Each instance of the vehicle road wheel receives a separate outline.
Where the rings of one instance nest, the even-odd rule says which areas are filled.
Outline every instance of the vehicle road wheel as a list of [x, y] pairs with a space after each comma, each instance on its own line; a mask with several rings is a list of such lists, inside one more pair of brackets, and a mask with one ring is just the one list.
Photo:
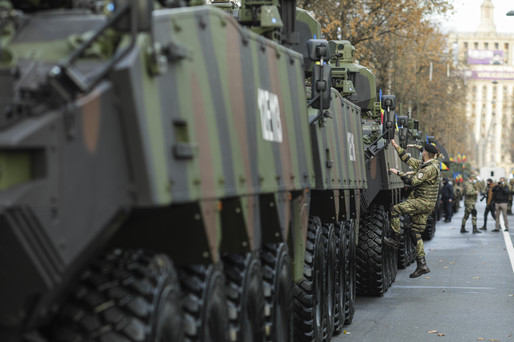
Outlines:
[[216, 342], [220, 341], [225, 342], [229, 340], [229, 329], [228, 312], [225, 288], [225, 279], [222, 271], [220, 265], [209, 264], [211, 265], [198, 265], [185, 267], [180, 270], [179, 275], [183, 292], [183, 304], [185, 320], [185, 330], [186, 337], [189, 341], [200, 342]]
[[336, 283], [337, 251], [337, 239], [334, 224], [324, 224], [322, 229], [326, 244], [325, 253], [326, 261], [325, 265], [326, 279], [325, 283], [326, 285], [326, 324], [323, 333], [323, 341], [330, 341], [333, 333], [336, 307]]
[[423, 241], [424, 240], [430, 240], [434, 237], [436, 228], [436, 215], [435, 211], [430, 214], [430, 215], [427, 220], [426, 227], [422, 234]]
[[407, 222], [409, 221], [408, 218], [401, 214], [400, 219], [400, 228], [403, 233], [401, 235], [401, 239], [400, 246], [398, 250], [398, 268], [403, 269], [409, 266], [412, 262], [412, 256], [410, 255], [412, 250], [411, 246], [412, 244], [411, 239], [409, 235], [410, 227]]
[[349, 324], [352, 322], [355, 310], [356, 286], [356, 247], [356, 239], [355, 222], [351, 220], [347, 222], [346, 231], [346, 247], [345, 256], [346, 274], [345, 279], [346, 285], [345, 308], [345, 324]]
[[294, 325], [295, 341], [322, 341], [324, 328], [326, 324], [326, 314], [325, 303], [326, 297], [325, 288], [326, 290], [325, 281], [326, 277], [325, 272], [325, 238], [323, 237], [321, 223], [318, 217], [310, 217], [307, 235], [303, 279], [295, 285], [294, 294], [295, 301], [294, 320]]
[[346, 226], [344, 222], [338, 222], [335, 227], [337, 252], [336, 253], [337, 257], [336, 266], [336, 276], [335, 280], [336, 284], [336, 301], [334, 321], [334, 331], [333, 335], [339, 335], [343, 330], [345, 319], [346, 286], [346, 272], [347, 268], [346, 263], [347, 259], [346, 254], [347, 247]]
[[223, 256], [224, 269], [226, 280], [226, 288], [230, 318], [230, 333], [232, 341], [265, 342], [264, 294], [260, 259], [253, 253], [249, 253], [245, 255], [235, 254], [231, 254]]
[[364, 295], [381, 296], [386, 290], [388, 285], [387, 272], [387, 254], [388, 250], [383, 246], [383, 234], [386, 227], [385, 225], [388, 221], [386, 218], [387, 214], [383, 206], [372, 206], [362, 217], [359, 233], [359, 244], [357, 248], [357, 290], [360, 295]]
[[98, 342], [109, 341], [124, 341], [167, 342], [184, 341], [183, 316], [180, 300], [180, 291], [178, 279], [171, 260], [165, 255], [140, 250], [134, 251], [115, 250], [95, 261], [88, 271], [81, 276], [78, 287], [71, 295], [62, 307], [53, 324], [51, 341], [61, 342], [78, 341]]
[[287, 246], [284, 242], [279, 244], [265, 244], [261, 252], [261, 260], [263, 269], [264, 291], [264, 296], [266, 304], [269, 309], [266, 318], [266, 324], [268, 333], [267, 337], [267, 341], [279, 342], [293, 340], [292, 320], [293, 300], [293, 282]]

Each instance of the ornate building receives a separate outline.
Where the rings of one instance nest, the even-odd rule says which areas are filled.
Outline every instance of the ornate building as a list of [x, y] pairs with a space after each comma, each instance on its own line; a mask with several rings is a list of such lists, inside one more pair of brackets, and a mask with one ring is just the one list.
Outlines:
[[466, 114], [474, 123], [469, 142], [474, 148], [474, 155], [469, 156], [473, 165], [479, 168], [484, 166], [495, 167], [504, 167], [507, 173], [514, 173], [512, 143], [514, 138], [513, 134], [514, 114], [514, 33], [497, 33], [494, 21], [494, 6], [491, 0], [484, 0], [481, 6], [481, 20], [476, 32], [454, 32], [450, 34], [450, 41], [457, 56], [460, 65], [466, 69], [465, 75], [468, 91], [467, 97]]

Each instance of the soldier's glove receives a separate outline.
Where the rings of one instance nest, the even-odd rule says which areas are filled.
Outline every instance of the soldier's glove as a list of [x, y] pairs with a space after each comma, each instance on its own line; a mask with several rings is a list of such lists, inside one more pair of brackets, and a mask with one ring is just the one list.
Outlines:
[[407, 185], [411, 186], [412, 184], [412, 175], [407, 175], [405, 176], [401, 176], [402, 181]]

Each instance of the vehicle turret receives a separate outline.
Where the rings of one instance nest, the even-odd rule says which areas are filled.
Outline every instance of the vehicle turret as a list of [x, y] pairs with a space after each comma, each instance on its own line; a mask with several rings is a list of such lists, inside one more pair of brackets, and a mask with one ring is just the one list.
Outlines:
[[354, 62], [354, 57], [355, 49], [349, 41], [345, 40], [333, 40], [329, 42], [331, 55], [332, 57], [330, 63], [333, 68], [332, 86], [337, 89], [352, 102], [360, 107], [363, 112], [373, 111], [377, 100], [376, 85], [376, 79], [372, 72], [367, 68]]

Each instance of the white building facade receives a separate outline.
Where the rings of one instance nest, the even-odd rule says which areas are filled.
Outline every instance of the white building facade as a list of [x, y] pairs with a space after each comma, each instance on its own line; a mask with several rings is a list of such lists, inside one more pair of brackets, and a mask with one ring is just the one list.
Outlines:
[[476, 32], [455, 32], [450, 34], [450, 42], [456, 51], [460, 64], [465, 66], [467, 70], [465, 74], [468, 92], [465, 111], [468, 118], [474, 123], [469, 142], [473, 146], [474, 153], [468, 159], [474, 167], [503, 167], [509, 175], [514, 172], [514, 166], [510, 149], [514, 138], [512, 129], [514, 118], [514, 33], [497, 33], [493, 18], [494, 5], [491, 0], [484, 0], [481, 6], [481, 21]]

